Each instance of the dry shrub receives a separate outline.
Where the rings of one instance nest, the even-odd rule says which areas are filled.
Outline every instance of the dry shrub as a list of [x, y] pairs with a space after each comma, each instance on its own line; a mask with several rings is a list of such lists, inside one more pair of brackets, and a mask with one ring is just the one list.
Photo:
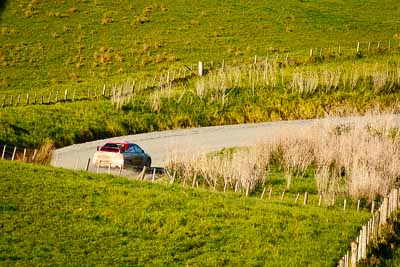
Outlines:
[[282, 166], [287, 178], [287, 187], [289, 187], [293, 177], [301, 176], [309, 169], [314, 170], [318, 189], [320, 194], [329, 195], [349, 195], [355, 198], [363, 198], [371, 200], [378, 196], [383, 196], [400, 183], [400, 133], [394, 114], [379, 115], [379, 119], [374, 115], [356, 119], [347, 119], [345, 123], [335, 122], [334, 118], [327, 120], [323, 120], [307, 126], [301, 125], [283, 126], [256, 146], [245, 149], [240, 149], [230, 153], [198, 154], [176, 156], [168, 161], [166, 167], [177, 171], [185, 184], [193, 180], [193, 176], [200, 177], [206, 186], [219, 190], [228, 188], [248, 194], [255, 191], [259, 185], [263, 184], [270, 165], [276, 163]]
[[356, 198], [366, 198], [371, 200], [378, 195], [382, 196], [387, 194], [396, 184], [400, 178], [400, 138], [393, 115], [387, 114], [376, 120], [376, 116], [368, 116], [363, 119], [340, 124], [328, 120], [304, 127], [300, 131], [296, 125], [279, 131], [279, 137], [275, 139], [275, 145], [280, 148], [281, 158], [280, 162], [287, 175], [289, 186], [293, 174], [300, 174], [310, 167], [315, 167], [315, 173], [319, 192], [323, 194], [347, 194]]
[[222, 191], [231, 190], [237, 192], [244, 192], [248, 195], [256, 190], [260, 185], [264, 184], [266, 175], [268, 171], [271, 153], [266, 147], [260, 146], [233, 151], [229, 150], [223, 150], [222, 152], [210, 153], [201, 153], [177, 152], [171, 153], [166, 165], [168, 169], [177, 171], [179, 180], [185, 185], [188, 184], [193, 186], [201, 184], [207, 187]]
[[280, 130], [277, 138], [275, 138], [273, 143], [265, 143], [261, 145], [271, 147], [270, 150], [274, 151], [278, 156], [277, 160], [284, 170], [287, 181], [287, 189], [291, 188], [290, 187], [293, 176], [304, 176], [306, 171], [312, 164], [314, 160], [314, 153], [311, 139], [305, 131], [300, 131], [293, 129], [293, 130], [288, 127], [284, 127], [286, 128]]
[[53, 140], [49, 139], [44, 139], [39, 149], [33, 162], [45, 165], [48, 165], [50, 162], [55, 146]]

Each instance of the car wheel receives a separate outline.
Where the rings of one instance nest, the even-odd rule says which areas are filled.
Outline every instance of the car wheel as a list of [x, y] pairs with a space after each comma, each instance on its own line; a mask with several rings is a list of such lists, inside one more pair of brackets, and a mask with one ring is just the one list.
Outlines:
[[151, 167], [151, 158], [148, 158], [146, 161], [145, 166], [149, 168]]

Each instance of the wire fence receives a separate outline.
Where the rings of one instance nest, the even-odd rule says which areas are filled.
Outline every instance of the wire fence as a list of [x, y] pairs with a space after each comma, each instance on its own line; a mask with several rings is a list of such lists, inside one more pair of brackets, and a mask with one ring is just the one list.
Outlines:
[[400, 189], [396, 188], [391, 191], [389, 195], [384, 198], [382, 203], [378, 210], [371, 209], [371, 213], [372, 215], [369, 221], [360, 228], [359, 233], [354, 241], [350, 245], [344, 256], [340, 260], [338, 266], [341, 267], [350, 267], [348, 266], [356, 267], [359, 262], [363, 260], [367, 259], [368, 253], [368, 245], [378, 239], [382, 229], [387, 225], [389, 219], [394, 213], [398, 211], [399, 207], [399, 190]]
[[[35, 105], [48, 105], [60, 103], [66, 103], [78, 101], [93, 101], [111, 99], [117, 107], [121, 106], [121, 98], [131, 97], [143, 91], [154, 89], [170, 89], [176, 83], [189, 79], [198, 75], [206, 75], [209, 70], [220, 69], [222, 72], [229, 63], [224, 60], [221, 62], [199, 62], [195, 64], [190, 64], [177, 68], [173, 68], [136, 80], [123, 82], [119, 84], [108, 84], [104, 83], [102, 88], [92, 88], [67, 90], [69, 89], [37, 93], [11, 94], [0, 96], [0, 107], [5, 107]], [[244, 60], [231, 64], [235, 65], [260, 64], [267, 61], [282, 66], [296, 66], [318, 62], [322, 62], [342, 58], [351, 58], [378, 55], [400, 51], [400, 41], [394, 44], [394, 41], [388, 40], [389, 41], [359, 42], [352, 47], [341, 47], [341, 46], [325, 48], [312, 48], [308, 51], [293, 53], [289, 52], [285, 53], [273, 52], [263, 56], [255, 56], [250, 60]]]
[[35, 162], [35, 161], [37, 157], [38, 150], [37, 149], [33, 149], [21, 148], [16, 146], [4, 145], [0, 145], [0, 155], [2, 160], [20, 161], [27, 162]]

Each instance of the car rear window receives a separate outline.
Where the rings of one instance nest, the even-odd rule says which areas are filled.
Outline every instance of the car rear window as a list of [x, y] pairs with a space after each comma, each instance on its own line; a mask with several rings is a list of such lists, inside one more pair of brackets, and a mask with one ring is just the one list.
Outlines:
[[100, 151], [111, 152], [116, 152], [116, 153], [120, 152], [119, 146], [116, 144], [108, 143], [106, 144], [100, 148]]

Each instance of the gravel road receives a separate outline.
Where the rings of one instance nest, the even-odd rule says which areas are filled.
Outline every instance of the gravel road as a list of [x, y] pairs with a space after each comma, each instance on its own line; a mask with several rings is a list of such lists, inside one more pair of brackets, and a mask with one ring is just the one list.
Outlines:
[[[320, 123], [340, 123], [370, 120], [377, 121], [385, 119], [384, 116], [367, 117], [337, 117], [325, 119], [267, 122], [263, 123], [205, 127], [201, 128], [181, 129], [166, 131], [124, 136], [73, 145], [56, 150], [52, 159], [52, 165], [71, 169], [84, 169], [86, 165], [88, 158], [92, 158], [97, 146], [103, 145], [107, 141], [127, 141], [139, 144], [152, 158], [152, 166], [163, 167], [166, 160], [171, 151], [191, 152], [200, 151], [213, 151], [228, 147], [245, 146], [252, 145], [266, 138], [272, 138], [278, 134], [284, 129], [296, 130], [301, 131], [305, 126], [309, 126]], [[396, 124], [400, 126], [400, 115], [392, 115]], [[91, 170], [95, 170], [94, 166], [91, 166]]]

